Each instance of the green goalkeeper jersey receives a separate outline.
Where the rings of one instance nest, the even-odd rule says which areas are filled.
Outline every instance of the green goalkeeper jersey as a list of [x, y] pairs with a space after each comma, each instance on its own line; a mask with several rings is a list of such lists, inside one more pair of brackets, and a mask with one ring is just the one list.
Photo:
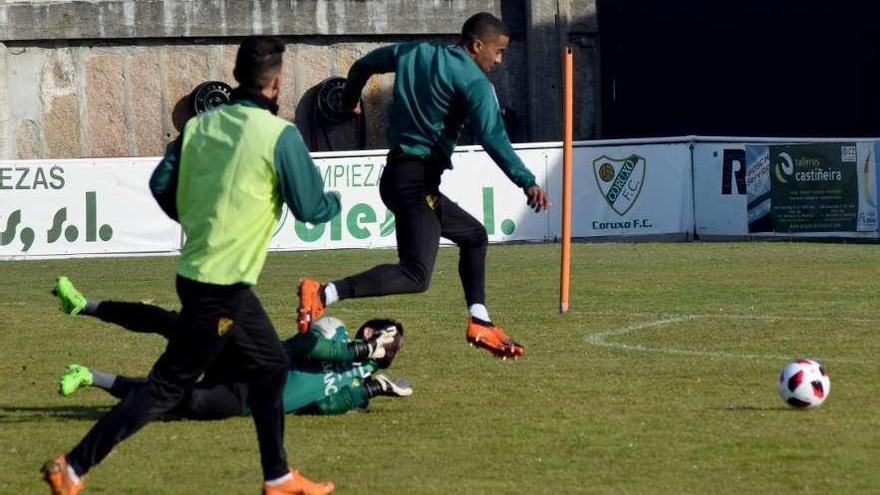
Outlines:
[[340, 414], [356, 408], [365, 409], [369, 403], [366, 389], [363, 385], [363, 380], [377, 369], [376, 362], [357, 363], [353, 361], [354, 355], [349, 345], [350, 341], [346, 327], [340, 324], [330, 333], [313, 327], [306, 333], [297, 335], [282, 342], [290, 362], [286, 383], [283, 392], [283, 408], [286, 413], [305, 413]]

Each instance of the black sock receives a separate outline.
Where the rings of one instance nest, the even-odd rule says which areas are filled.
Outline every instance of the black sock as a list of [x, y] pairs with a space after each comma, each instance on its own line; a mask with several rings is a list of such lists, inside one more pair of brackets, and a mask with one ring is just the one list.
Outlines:
[[341, 280], [333, 281], [334, 286], [335, 286], [338, 298], [340, 300], [351, 298], [353, 294], [353, 289], [349, 280], [350, 279], [343, 279]]
[[488, 327], [490, 327], [495, 326], [489, 321], [484, 320], [471, 316], [471, 320], [475, 323], [481, 326]]
[[379, 395], [383, 394], [383, 389], [381, 385], [376, 380], [371, 377], [364, 378], [363, 384], [367, 391], [368, 398], [372, 398]]

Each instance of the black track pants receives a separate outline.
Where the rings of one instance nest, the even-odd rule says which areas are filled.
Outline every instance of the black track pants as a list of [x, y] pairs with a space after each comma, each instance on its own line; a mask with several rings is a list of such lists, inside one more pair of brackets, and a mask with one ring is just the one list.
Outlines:
[[488, 241], [486, 230], [480, 222], [439, 191], [441, 169], [419, 159], [409, 158], [389, 160], [380, 181], [380, 192], [383, 203], [394, 213], [399, 262], [395, 264], [383, 264], [356, 275], [335, 282], [340, 299], [423, 292], [429, 287], [441, 235], [459, 246], [459, 273], [467, 305], [485, 302], [485, 258]]
[[283, 442], [284, 420], [281, 400], [287, 366], [287, 358], [273, 327], [255, 294], [245, 285], [221, 286], [199, 283], [178, 276], [177, 289], [182, 305], [173, 337], [150, 373], [145, 385], [134, 390], [97, 422], [80, 443], [66, 457], [77, 473], [83, 474], [105, 457], [115, 445], [136, 432], [147, 423], [168, 413], [182, 402], [203, 372], [220, 356], [224, 356], [223, 362], [248, 384], [249, 392], [247, 401], [252, 410], [258, 438], [265, 479], [277, 478], [289, 472]]

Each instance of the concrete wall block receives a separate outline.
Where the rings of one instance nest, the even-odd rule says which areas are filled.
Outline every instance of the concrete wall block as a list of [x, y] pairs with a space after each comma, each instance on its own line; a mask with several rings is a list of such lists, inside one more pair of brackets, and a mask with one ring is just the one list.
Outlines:
[[569, 31], [575, 33], [588, 33], [597, 34], [599, 30], [597, 12], [597, 0], [569, 0]]
[[[9, 117], [9, 142], [7, 148], [10, 159], [43, 157], [42, 132], [43, 111], [42, 82], [49, 50], [33, 47], [8, 46], [7, 51], [7, 69], [5, 74], [7, 88], [15, 88], [14, 93], [6, 100]], [[22, 138], [26, 142], [19, 142]]]
[[[366, 120], [366, 148], [382, 148], [386, 147], [385, 136], [385, 123], [393, 90], [394, 74], [389, 74], [375, 76], [369, 79], [362, 92], [362, 97], [364, 101], [363, 109]], [[335, 72], [345, 78], [349, 70], [356, 60], [373, 50], [389, 43], [347, 43], [336, 45]], [[352, 140], [352, 149], [356, 143]]]
[[0, 159], [9, 159], [13, 156], [9, 145], [10, 141], [9, 132], [9, 119], [7, 75], [7, 49], [5, 43], [0, 43]]
[[[282, 118], [290, 121], [294, 120], [301, 93], [296, 85], [296, 74], [298, 69], [295, 58], [295, 45], [287, 45], [285, 51], [283, 58], [282, 73], [282, 86], [278, 101], [279, 109], [278, 115]], [[232, 74], [232, 69], [230, 69], [230, 79], [233, 79]], [[233, 83], [234, 88], [238, 83]]]
[[55, 97], [52, 102], [51, 109], [45, 116], [44, 131], [46, 150], [45, 158], [73, 158], [82, 156], [80, 116], [80, 103], [76, 94]]
[[42, 134], [44, 141], [42, 158], [67, 158], [83, 156], [82, 135], [82, 123], [79, 90], [80, 86], [79, 59], [76, 47], [65, 47], [46, 51], [47, 55], [41, 76], [40, 95], [42, 99]]
[[130, 77], [132, 81], [131, 89], [130, 106], [133, 128], [135, 155], [140, 156], [154, 156], [163, 154], [166, 140], [163, 131], [163, 106], [160, 88], [162, 77], [159, 59], [160, 59], [159, 48], [151, 48], [136, 52], [130, 58]]
[[[221, 54], [221, 66], [219, 70], [218, 79], [225, 82], [234, 88], [237, 84], [233, 75], [238, 48], [238, 44], [224, 44], [219, 47]], [[285, 55], [285, 63], [287, 63], [289, 56], [290, 58], [291, 47], [288, 46]]]
[[166, 131], [166, 139], [173, 138], [173, 135], [168, 135], [174, 128], [172, 117], [175, 107], [183, 102], [197, 85], [210, 79], [211, 70], [209, 62], [212, 58], [209, 52], [214, 47], [196, 46], [167, 46], [165, 50], [164, 74], [165, 100], [162, 111]]
[[393, 96], [394, 74], [384, 74], [372, 77], [363, 91], [363, 96], [365, 103], [365, 109], [367, 133], [367, 148], [387, 148], [385, 133], [390, 108]]
[[598, 134], [598, 116], [600, 101], [600, 82], [598, 70], [599, 62], [598, 36], [582, 36], [573, 45], [574, 85], [573, 90], [574, 102], [574, 140], [594, 139]]
[[294, 94], [295, 101], [299, 101], [305, 92], [323, 80], [332, 75], [331, 61], [332, 57], [332, 47], [325, 45], [301, 44], [296, 46], [293, 59], [294, 75], [294, 85], [295, 89]]
[[[482, 10], [501, 15], [512, 28], [513, 40], [503, 65], [492, 75], [501, 105], [514, 109], [518, 129], [510, 138], [519, 141], [555, 140], [561, 137], [560, 51], [565, 41], [584, 42], [576, 47], [577, 137], [595, 137], [599, 110], [596, 0], [499, 0], [414, 2], [406, 0], [363, 1], [359, 0], [194, 0], [188, 3], [153, 0], [55, 0], [32, 6], [0, 2], [0, 20], [6, 13], [6, 24], [0, 23], [0, 35], [8, 48], [0, 48], [0, 127], [0, 157], [29, 158], [93, 156], [157, 155], [163, 153], [165, 143], [176, 135], [173, 117], [174, 108], [203, 80], [220, 80], [236, 86], [232, 73], [240, 35], [259, 33], [284, 35], [287, 47], [279, 115], [298, 122], [309, 144], [324, 137], [312, 131], [311, 99], [303, 100], [305, 93], [331, 74], [345, 76], [354, 60], [376, 47], [411, 39], [453, 42], [465, 17]], [[394, 75], [373, 76], [364, 89], [368, 148], [383, 148]], [[334, 148], [353, 147], [356, 126], [342, 125], [330, 132]], [[96, 22], [67, 29], [73, 19], [90, 18]], [[100, 38], [116, 39], [105, 46], [93, 47]], [[90, 17], [69, 17], [76, 12], [89, 12]], [[50, 40], [84, 38], [83, 43]], [[28, 19], [43, 15], [29, 25]]]
[[0, 2], [0, 40], [161, 38], [235, 36], [258, 34], [305, 35], [350, 34], [356, 35], [419, 34], [456, 33], [462, 19], [470, 14], [481, 11], [493, 12], [519, 26], [522, 0], [446, 0], [442, 1], [410, 0], [198, 0], [176, 1], [166, 0], [54, 0], [37, 2]]
[[100, 157], [124, 156], [128, 154], [128, 129], [126, 123], [126, 97], [124, 85], [124, 77], [123, 56], [118, 53], [99, 53], [91, 56], [86, 63], [86, 81], [87, 123], [89, 131], [89, 156]]
[[514, 116], [514, 132], [508, 137], [515, 142], [526, 140], [528, 123], [526, 117], [528, 110], [528, 101], [523, 96], [527, 94], [528, 88], [528, 80], [526, 66], [526, 43], [521, 39], [514, 39], [509, 46], [501, 66], [495, 69], [490, 75], [501, 107], [511, 110]]
[[38, 123], [34, 120], [26, 119], [18, 122], [15, 132], [15, 139], [16, 147], [14, 159], [38, 159], [44, 157], [42, 138], [42, 132]]

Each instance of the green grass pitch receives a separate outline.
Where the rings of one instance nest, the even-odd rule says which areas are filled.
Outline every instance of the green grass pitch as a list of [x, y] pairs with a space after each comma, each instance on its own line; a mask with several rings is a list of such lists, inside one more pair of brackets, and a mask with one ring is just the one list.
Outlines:
[[[376, 399], [369, 413], [333, 417], [287, 417], [286, 442], [292, 464], [312, 478], [334, 480], [339, 494], [545, 494], [876, 493], [880, 487], [880, 365], [880, 251], [876, 245], [807, 243], [578, 244], [573, 247], [571, 312], [558, 314], [559, 245], [491, 246], [488, 257], [488, 306], [493, 318], [526, 347], [526, 357], [516, 362], [498, 360], [464, 343], [465, 315], [455, 249], [441, 249], [430, 290], [426, 294], [343, 301], [328, 312], [354, 325], [373, 316], [389, 315], [406, 323], [407, 341], [390, 374], [410, 377], [416, 393], [406, 400]], [[144, 374], [163, 348], [160, 337], [127, 333], [93, 319], [60, 314], [49, 291], [56, 275], [67, 274], [87, 296], [99, 299], [150, 300], [169, 309], [178, 305], [173, 286], [175, 257], [0, 262], [0, 494], [46, 493], [37, 473], [41, 462], [72, 447], [115, 401], [98, 390], [86, 390], [67, 400], [56, 394], [56, 379], [70, 361], [127, 374]], [[250, 419], [238, 418], [220, 422], [154, 422], [125, 442], [88, 476], [85, 494], [255, 494], [261, 484], [255, 435]], [[302, 274], [334, 279], [396, 258], [393, 250], [271, 253], [257, 291], [283, 338], [294, 330], [295, 282]], [[818, 357], [828, 369], [832, 383], [830, 397], [820, 409], [790, 411], [775, 394], [775, 377], [789, 357]]]

